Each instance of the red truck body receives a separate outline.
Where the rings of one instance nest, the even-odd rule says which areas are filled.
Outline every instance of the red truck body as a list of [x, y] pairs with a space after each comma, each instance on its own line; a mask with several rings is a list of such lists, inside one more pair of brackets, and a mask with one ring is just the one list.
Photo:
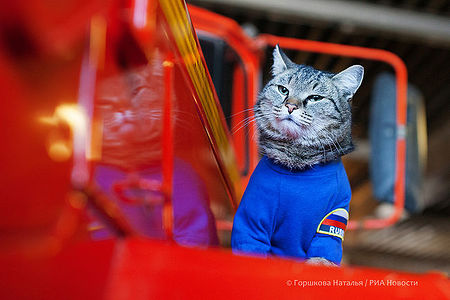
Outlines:
[[[0, 10], [2, 33], [0, 48], [1, 139], [0, 153], [2, 170], [0, 234], [0, 298], [5, 299], [141, 299], [257, 298], [261, 299], [302, 298], [313, 299], [354, 297], [377, 298], [388, 294], [391, 298], [450, 299], [450, 282], [442, 273], [414, 274], [348, 266], [333, 268], [310, 266], [293, 259], [245, 257], [233, 255], [229, 248], [220, 249], [214, 237], [204, 235], [205, 241], [189, 243], [177, 229], [179, 220], [185, 220], [179, 203], [186, 204], [188, 211], [201, 212], [211, 233], [225, 245], [229, 236], [233, 215], [251, 172], [258, 162], [257, 146], [252, 139], [254, 128], [232, 135], [229, 130], [198, 42], [195, 30], [222, 37], [244, 62], [233, 73], [233, 83], [237, 92], [233, 96], [231, 127], [240, 126], [245, 121], [240, 112], [253, 106], [259, 87], [261, 48], [278, 42], [283, 47], [373, 59], [391, 63], [398, 74], [398, 127], [405, 124], [406, 69], [397, 57], [384, 51], [266, 36], [250, 39], [233, 21], [194, 7], [188, 7], [182, 0], [79, 1], [61, 4], [48, 1], [19, 1], [7, 3]], [[397, 143], [397, 179], [395, 193], [397, 212], [391, 219], [353, 223], [352, 227], [376, 228], [392, 224], [401, 215], [404, 193], [404, 137], [400, 136]], [[150, 233], [135, 220], [146, 218], [139, 210], [153, 205], [158, 208], [159, 220], [157, 231]], [[137, 116], [136, 108], [151, 113], [142, 117], [146, 125], [142, 128], [131, 121], [117, 129], [114, 122]], [[102, 186], [101, 167], [120, 177], [108, 191]], [[108, 230], [106, 238], [94, 238], [98, 230]], [[138, 102], [141, 93], [147, 93], [149, 103]], [[112, 130], [119, 138], [119, 144], [111, 143]], [[182, 185], [187, 185], [184, 195], [178, 195]], [[136, 197], [136, 190], [146, 195]]]

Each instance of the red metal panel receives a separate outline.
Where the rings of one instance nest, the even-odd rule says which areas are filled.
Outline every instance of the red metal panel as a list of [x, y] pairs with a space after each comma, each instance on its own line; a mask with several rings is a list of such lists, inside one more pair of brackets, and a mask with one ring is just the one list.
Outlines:
[[[378, 299], [389, 295], [389, 299], [448, 299], [450, 295], [450, 281], [441, 274], [412, 274], [365, 268], [332, 268], [311, 266], [291, 260], [271, 258], [267, 259], [232, 255], [228, 252], [219, 250], [186, 249], [153, 242], [138, 240], [127, 240], [119, 243], [116, 249], [118, 255], [112, 271], [113, 272], [107, 293], [107, 299], [132, 299], [136, 300], [153, 299], [330, 299]], [[411, 286], [398, 286], [398, 284], [409, 285]]]
[[24, 257], [18, 254], [0, 255], [0, 298], [4, 300], [24, 300], [31, 299], [35, 300], [80, 299], [103, 299], [111, 270], [111, 262], [115, 253], [115, 245], [113, 241], [102, 241], [104, 242], [85, 243], [77, 244], [65, 249], [57, 254], [37, 257], [30, 256]]
[[183, 63], [182, 67], [186, 71], [185, 75], [192, 84], [197, 106], [203, 117], [203, 124], [210, 140], [215, 157], [219, 165], [222, 179], [227, 187], [227, 191], [232, 202], [233, 207], [237, 208], [237, 195], [240, 188], [239, 183], [239, 175], [236, 167], [234, 150], [231, 147], [229, 134], [226, 129], [226, 125], [222, 111], [210, 77], [194, 31], [184, 1], [172, 0], [159, 1], [168, 28], [169, 36], [173, 43], [179, 56]]
[[163, 154], [162, 162], [163, 170], [163, 184], [162, 188], [165, 198], [163, 210], [163, 225], [166, 235], [169, 240], [173, 240], [173, 205], [172, 201], [173, 193], [173, 180], [174, 158], [174, 151], [173, 116], [172, 94], [174, 89], [173, 74], [174, 63], [173, 60], [173, 56], [171, 52], [169, 52], [163, 64], [164, 91], [163, 128], [162, 146]]

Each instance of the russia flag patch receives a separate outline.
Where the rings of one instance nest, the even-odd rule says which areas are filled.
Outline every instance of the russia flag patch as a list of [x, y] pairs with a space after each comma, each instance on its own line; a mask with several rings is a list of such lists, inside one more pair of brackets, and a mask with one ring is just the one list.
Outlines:
[[320, 223], [317, 228], [317, 232], [320, 233], [338, 237], [343, 240], [345, 231], [347, 224], [349, 216], [348, 211], [342, 208], [340, 208], [332, 211], [325, 216]]

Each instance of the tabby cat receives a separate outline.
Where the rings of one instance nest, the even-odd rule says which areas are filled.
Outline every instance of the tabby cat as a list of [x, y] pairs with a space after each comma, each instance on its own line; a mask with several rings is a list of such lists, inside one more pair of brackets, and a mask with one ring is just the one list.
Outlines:
[[248, 252], [266, 255], [275, 255], [302, 258], [314, 263], [329, 264], [339, 264], [342, 258], [342, 242], [348, 219], [348, 212], [351, 193], [349, 182], [340, 158], [354, 149], [351, 134], [351, 99], [361, 84], [364, 70], [362, 66], [354, 65], [337, 74], [317, 70], [309, 66], [294, 64], [277, 45], [273, 54], [274, 62], [272, 70], [273, 77], [262, 90], [254, 109], [258, 133], [260, 151], [263, 156], [251, 177], [234, 219], [232, 238], [232, 247], [235, 252]]

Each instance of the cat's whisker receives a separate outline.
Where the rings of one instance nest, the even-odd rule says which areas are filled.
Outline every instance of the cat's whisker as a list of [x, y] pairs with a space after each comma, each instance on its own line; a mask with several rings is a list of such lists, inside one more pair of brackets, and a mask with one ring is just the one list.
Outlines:
[[312, 119], [304, 117], [305, 116], [300, 116], [300, 119], [305, 120], [311, 122], [312, 122]]
[[238, 122], [236, 126], [239, 126], [239, 124], [253, 118], [255, 119], [259, 119], [266, 116], [270, 116], [272, 114], [268, 113], [264, 113], [266, 114], [257, 113], [259, 114], [251, 115]]
[[253, 107], [251, 108], [245, 109], [239, 112], [233, 114], [228, 117], [228, 118], [232, 118], [239, 115], [246, 113], [251, 112], [255, 109]]
[[238, 128], [232, 131], [232, 134], [234, 134], [243, 128], [244, 128], [251, 124], [252, 122], [253, 124], [256, 120], [257, 119], [254, 119], [250, 120], [242, 125]]
[[326, 139], [327, 137], [332, 142], [335, 147], [337, 152], [345, 153], [341, 146], [339, 142], [333, 138], [332, 134], [330, 132], [324, 128], [321, 130], [328, 134], [325, 135]]
[[245, 118], [237, 123], [231, 130], [234, 131], [235, 129], [236, 128], [240, 126], [244, 123], [245, 123], [250, 120], [255, 119], [255, 116], [248, 116], [250, 117]]
[[339, 150], [336, 144], [332, 138], [327, 135], [325, 135], [326, 138], [331, 141], [331, 142], [334, 146], [335, 147], [337, 152], [339, 152]]
[[311, 124], [303, 120], [301, 120], [298, 122], [302, 125], [307, 126]]
[[240, 130], [255, 122], [271, 115], [270, 113], [265, 113], [267, 114], [262, 114], [254, 115], [250, 116], [239, 122], [232, 128], [232, 134], [234, 134]]
[[313, 117], [310, 115], [304, 112], [305, 113], [303, 113], [299, 116], [305, 119], [311, 120], [312, 122]]
[[322, 142], [321, 141], [319, 134], [316, 132], [315, 127], [316, 126], [311, 126], [310, 128], [312, 129], [316, 136], [322, 148], [323, 152], [322, 157], [323, 155], [323, 159], [327, 158], [326, 157], [326, 151], [324, 146]]
[[334, 142], [336, 142], [340, 150], [340, 153], [344, 153], [344, 151], [341, 146], [339, 142], [337, 140]]
[[234, 133], [246, 126], [253, 122], [254, 122], [260, 118], [255, 116], [254, 116], [250, 116], [246, 118], [237, 123], [232, 129], [231, 131]]
[[299, 120], [301, 124], [306, 125], [311, 125], [312, 121], [313, 120], [306, 119], [302, 117], [301, 116]]
[[[339, 153], [339, 151], [336, 146], [336, 145], [333, 140], [333, 139], [330, 138], [327, 133], [329, 132], [325, 129], [326, 128], [320, 129], [314, 126], [311, 127], [315, 127], [313, 128], [318, 129], [319, 132], [324, 132], [326, 133], [322, 136], [325, 138], [329, 140], [330, 142], [331, 140], [331, 144], [329, 144], [330, 150], [330, 152], [333, 152], [333, 147], [331, 146], [335, 146], [336, 149]], [[321, 139], [318, 133], [317, 134], [318, 137], [319, 143]]]
[[253, 132], [252, 139], [253, 140], [255, 141], [257, 138], [256, 136], [258, 132], [256, 131], [258, 130], [254, 130]]

